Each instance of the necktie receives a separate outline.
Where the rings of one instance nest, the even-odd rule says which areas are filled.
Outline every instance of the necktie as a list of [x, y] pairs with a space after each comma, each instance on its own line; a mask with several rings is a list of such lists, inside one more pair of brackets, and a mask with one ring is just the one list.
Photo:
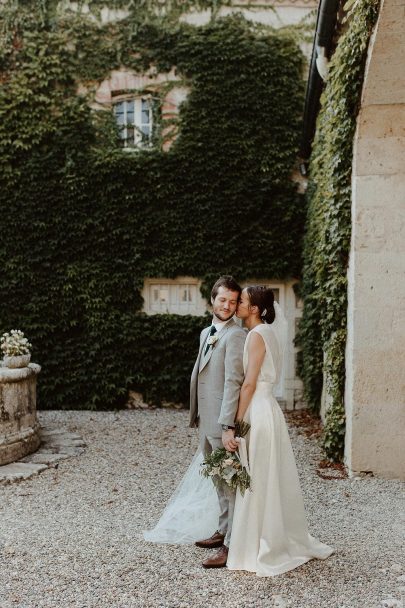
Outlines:
[[[217, 331], [214, 325], [212, 325], [209, 333], [209, 337], [213, 336]], [[206, 355], [211, 345], [207, 343], [206, 348], [205, 346], [204, 356]]]

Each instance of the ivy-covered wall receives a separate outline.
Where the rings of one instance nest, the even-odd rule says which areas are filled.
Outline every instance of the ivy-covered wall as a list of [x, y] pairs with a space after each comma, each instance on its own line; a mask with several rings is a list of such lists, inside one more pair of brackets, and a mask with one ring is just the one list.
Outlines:
[[369, 38], [378, 14], [378, 0], [358, 0], [350, 5], [345, 22], [345, 28], [331, 61], [328, 77], [321, 100], [321, 106], [310, 164], [310, 181], [307, 193], [308, 212], [304, 251], [303, 294], [304, 298], [304, 310], [300, 330], [302, 353], [301, 375], [304, 379], [306, 403], [316, 412], [320, 410], [323, 377], [332, 402], [327, 414], [324, 438], [324, 446], [329, 457], [339, 461], [343, 456], [345, 428], [344, 394], [347, 299], [347, 270], [351, 231], [351, 180], [353, 143], [362, 85]]
[[[164, 315], [149, 317], [143, 314], [140, 292], [144, 277], [189, 275], [203, 278], [206, 294], [213, 280], [226, 271], [241, 279], [254, 276], [283, 278], [300, 276], [304, 204], [291, 180], [301, 122], [303, 58], [297, 44], [289, 35], [256, 28], [240, 17], [213, 20], [206, 26], [197, 28], [149, 14], [133, 4], [127, 19], [108, 24], [56, 8], [56, 2], [11, 2], [1, 8], [0, 79], [0, 268], [1, 332], [15, 327], [23, 330], [34, 345], [33, 358], [43, 366], [39, 384], [39, 405], [43, 408], [107, 408], [121, 404], [129, 387], [142, 391], [148, 399], [186, 401], [190, 373], [205, 318]], [[179, 135], [169, 152], [163, 152], [160, 138], [152, 150], [130, 152], [121, 150], [111, 113], [89, 109], [98, 84], [120, 65], [142, 73], [152, 66], [161, 73], [175, 68], [191, 91], [180, 113]], [[87, 96], [78, 95], [79, 85], [86, 85]]]

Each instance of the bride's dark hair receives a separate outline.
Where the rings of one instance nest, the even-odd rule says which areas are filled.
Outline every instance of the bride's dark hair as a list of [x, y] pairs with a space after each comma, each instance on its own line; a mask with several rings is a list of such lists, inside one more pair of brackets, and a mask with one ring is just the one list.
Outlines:
[[271, 289], [261, 285], [247, 286], [247, 293], [249, 297], [249, 301], [252, 306], [257, 306], [259, 310], [259, 315], [263, 321], [269, 324], [273, 323], [275, 318], [274, 299], [274, 294]]

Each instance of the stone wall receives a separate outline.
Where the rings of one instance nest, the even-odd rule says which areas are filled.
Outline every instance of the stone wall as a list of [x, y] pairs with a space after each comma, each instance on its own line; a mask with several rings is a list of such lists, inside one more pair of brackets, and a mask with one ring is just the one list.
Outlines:
[[348, 333], [346, 365], [346, 403], [347, 425], [345, 460], [351, 472], [368, 471], [390, 478], [405, 478], [404, 440], [405, 436], [405, 68], [405, 0], [382, 0], [379, 20], [371, 42], [355, 141], [353, 166], [352, 237], [348, 278], [349, 282]]

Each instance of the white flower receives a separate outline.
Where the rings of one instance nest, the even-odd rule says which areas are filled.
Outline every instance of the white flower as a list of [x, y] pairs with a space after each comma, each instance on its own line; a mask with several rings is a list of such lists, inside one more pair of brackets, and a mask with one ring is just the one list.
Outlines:
[[225, 460], [224, 459], [223, 464], [225, 466], [233, 466], [234, 462], [235, 461], [231, 458], [229, 458]]
[[207, 344], [213, 346], [214, 346], [218, 339], [218, 336], [214, 334], [214, 335], [208, 337]]
[[235, 473], [235, 469], [232, 467], [227, 467], [223, 470], [222, 477], [226, 482], [229, 482], [231, 480]]
[[27, 338], [24, 337], [24, 333], [20, 330], [11, 330], [10, 334], [7, 332], [2, 335], [0, 341], [1, 350], [2, 350], [5, 356], [17, 356], [31, 353], [29, 352], [32, 345], [28, 342]]

